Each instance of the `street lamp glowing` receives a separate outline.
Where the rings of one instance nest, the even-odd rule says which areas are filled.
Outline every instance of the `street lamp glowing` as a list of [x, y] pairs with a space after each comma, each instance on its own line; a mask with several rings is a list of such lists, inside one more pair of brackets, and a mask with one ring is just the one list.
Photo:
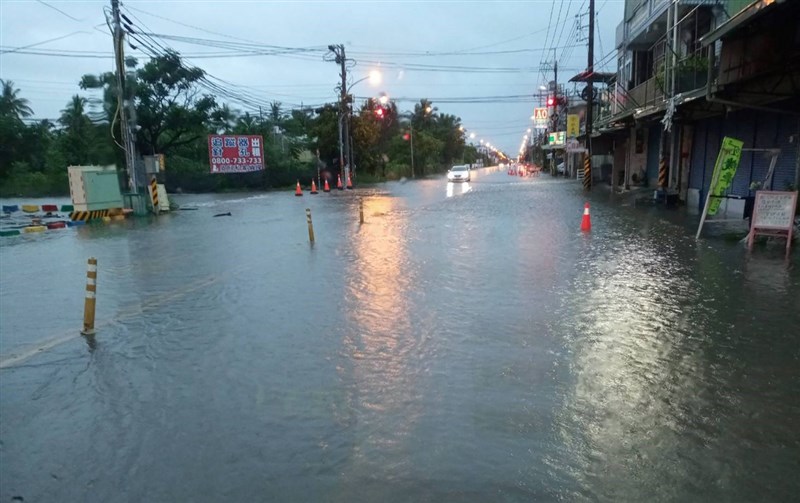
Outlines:
[[426, 113], [430, 113], [432, 112], [432, 108], [431, 106], [427, 106], [425, 110]]
[[527, 131], [527, 133], [531, 133], [531, 128], [528, 128]]
[[388, 103], [389, 102], [389, 98], [387, 94], [385, 93], [381, 93], [379, 97], [379, 102], [384, 105]]
[[373, 70], [369, 72], [369, 81], [370, 85], [375, 86], [379, 85], [382, 81], [382, 73], [378, 70]]
[[473, 132], [474, 133], [470, 133], [470, 139], [474, 139], [476, 136], [477, 135]]

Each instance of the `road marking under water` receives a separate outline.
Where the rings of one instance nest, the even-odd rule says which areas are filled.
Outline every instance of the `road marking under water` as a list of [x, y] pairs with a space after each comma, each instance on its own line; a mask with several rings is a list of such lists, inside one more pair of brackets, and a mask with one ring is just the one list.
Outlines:
[[[103, 321], [96, 325], [96, 329], [134, 317], [162, 304], [179, 298], [187, 294], [219, 282], [243, 269], [239, 268], [220, 276], [210, 276], [196, 281], [181, 289], [165, 293], [146, 301], [121, 310], [114, 316]], [[77, 329], [66, 334], [41, 342], [34, 347], [19, 354], [10, 356], [0, 361], [0, 369], [12, 368], [18, 366], [33, 357], [46, 352], [63, 344], [82, 337], [80, 330]]]

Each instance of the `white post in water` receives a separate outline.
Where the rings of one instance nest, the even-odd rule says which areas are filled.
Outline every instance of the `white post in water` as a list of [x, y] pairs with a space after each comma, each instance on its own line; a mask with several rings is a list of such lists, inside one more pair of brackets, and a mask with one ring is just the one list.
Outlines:
[[81, 331], [82, 335], [94, 335], [96, 298], [97, 261], [94, 257], [88, 259], [87, 272], [83, 327]]

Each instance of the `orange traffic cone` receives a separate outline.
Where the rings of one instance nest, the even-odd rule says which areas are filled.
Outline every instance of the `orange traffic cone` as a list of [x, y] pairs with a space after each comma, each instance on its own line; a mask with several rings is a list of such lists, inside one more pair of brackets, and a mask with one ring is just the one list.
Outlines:
[[296, 187], [295, 196], [303, 196], [303, 194], [301, 186], [299, 180], [298, 181]]
[[330, 188], [327, 177], [324, 182], [323, 191], [326, 192], [330, 192], [331, 189]]
[[341, 179], [341, 175], [337, 175], [337, 189], [339, 190], [343, 190], [343, 187]]
[[313, 194], [318, 194], [318, 192], [315, 181], [312, 179], [311, 185], [311, 189], [310, 193]]
[[349, 190], [353, 189], [352, 178], [352, 176], [347, 176], [346, 188]]
[[591, 226], [590, 207], [588, 202], [585, 203], [584, 211], [581, 224], [581, 231], [587, 232], [591, 231]]

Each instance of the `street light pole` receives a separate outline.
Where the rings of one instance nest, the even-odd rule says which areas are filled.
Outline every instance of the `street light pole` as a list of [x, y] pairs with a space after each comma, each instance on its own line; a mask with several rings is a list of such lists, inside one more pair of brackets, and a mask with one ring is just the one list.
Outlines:
[[410, 126], [410, 133], [409, 135], [410, 139], [410, 143], [411, 165], [411, 174], [412, 178], [415, 178], [414, 155], [414, 149], [413, 145], [414, 133], [413, 126]]

